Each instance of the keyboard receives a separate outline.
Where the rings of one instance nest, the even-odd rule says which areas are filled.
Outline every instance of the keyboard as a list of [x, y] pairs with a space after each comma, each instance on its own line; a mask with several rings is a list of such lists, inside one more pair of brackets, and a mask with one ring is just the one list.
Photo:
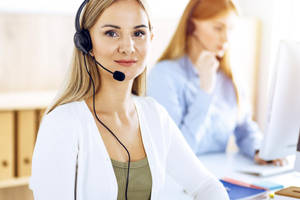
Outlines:
[[269, 164], [271, 165], [258, 165], [256, 164], [252, 166], [244, 166], [243, 168], [235, 169], [238, 171], [243, 173], [250, 174], [258, 176], [263, 176], [261, 177], [276, 175], [287, 172], [291, 171], [295, 168], [294, 167], [293, 163], [290, 163], [284, 166], [276, 166]]

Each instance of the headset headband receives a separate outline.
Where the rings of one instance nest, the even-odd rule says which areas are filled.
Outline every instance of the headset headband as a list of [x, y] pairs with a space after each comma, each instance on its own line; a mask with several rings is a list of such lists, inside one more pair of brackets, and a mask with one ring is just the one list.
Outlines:
[[84, 7], [89, 1], [90, 0], [85, 0], [81, 5], [78, 10], [76, 16], [75, 20], [75, 24], [76, 32], [80, 32], [81, 29], [80, 24], [80, 16], [82, 11]]

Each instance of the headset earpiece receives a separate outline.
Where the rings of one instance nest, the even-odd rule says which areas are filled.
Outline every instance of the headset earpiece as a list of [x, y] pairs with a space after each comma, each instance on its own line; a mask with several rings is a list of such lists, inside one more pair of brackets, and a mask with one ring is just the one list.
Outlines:
[[75, 33], [74, 38], [74, 42], [76, 47], [85, 54], [88, 54], [92, 49], [92, 43], [90, 35], [88, 30], [86, 29], [81, 29], [80, 31]]
[[90, 0], [85, 0], [80, 6], [80, 7], [77, 12], [75, 20], [75, 26], [76, 32], [74, 36], [74, 43], [77, 48], [85, 54], [88, 54], [92, 49], [92, 43], [89, 31], [86, 29], [80, 27], [80, 16], [82, 11], [84, 7], [89, 1]]

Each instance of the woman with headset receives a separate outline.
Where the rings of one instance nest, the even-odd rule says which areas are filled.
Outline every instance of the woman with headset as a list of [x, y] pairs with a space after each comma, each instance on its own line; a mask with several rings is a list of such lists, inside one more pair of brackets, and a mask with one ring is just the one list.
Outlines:
[[168, 112], [180, 129], [190, 146], [197, 155], [213, 152], [224, 152], [231, 134], [235, 135], [237, 145], [242, 153], [251, 158], [257, 163], [262, 164], [271, 163], [282, 165], [284, 160], [265, 161], [259, 158], [258, 151], [261, 140], [261, 133], [256, 123], [252, 121], [250, 113], [244, 109], [242, 95], [240, 95], [230, 67], [227, 50], [228, 44], [228, 35], [234, 23], [237, 13], [237, 9], [231, 0], [190, 0], [181, 18], [176, 31], [167, 48], [149, 74], [147, 94], [153, 97], [166, 108]]
[[[176, 179], [195, 199], [208, 199], [213, 200], [228, 199], [226, 191], [220, 182], [204, 168], [192, 152], [176, 125], [171, 119], [163, 107], [151, 98], [143, 97], [145, 90], [146, 59], [152, 38], [151, 25], [144, 0], [85, 0], [79, 9], [76, 18], [76, 33], [74, 38], [75, 46], [71, 67], [66, 84], [59, 96], [42, 120], [35, 147], [32, 164], [32, 176], [30, 180], [30, 186], [37, 200], [76, 200], [123, 199], [138, 200], [159, 199], [164, 183], [166, 172]], [[80, 22], [81, 11], [83, 16]]]

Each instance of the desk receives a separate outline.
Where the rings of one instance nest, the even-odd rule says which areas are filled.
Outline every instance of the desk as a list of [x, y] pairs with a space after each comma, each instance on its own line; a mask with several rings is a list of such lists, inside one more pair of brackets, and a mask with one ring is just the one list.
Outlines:
[[[242, 155], [238, 153], [218, 153], [216, 154], [210, 154], [204, 155], [199, 157], [200, 160], [204, 165], [208, 169], [219, 178], [227, 177], [242, 181], [244, 182], [251, 183], [262, 181], [269, 181], [281, 184], [286, 187], [294, 185], [295, 186], [300, 186], [300, 173], [294, 171], [272, 176], [265, 177], [261, 177], [242, 173], [235, 170], [237, 167], [244, 166], [248, 166], [255, 165], [251, 159], [247, 158]], [[166, 184], [162, 200], [163, 199], [190, 200], [193, 199], [183, 192], [183, 188], [174, 181], [171, 177], [167, 176], [166, 180]]]

